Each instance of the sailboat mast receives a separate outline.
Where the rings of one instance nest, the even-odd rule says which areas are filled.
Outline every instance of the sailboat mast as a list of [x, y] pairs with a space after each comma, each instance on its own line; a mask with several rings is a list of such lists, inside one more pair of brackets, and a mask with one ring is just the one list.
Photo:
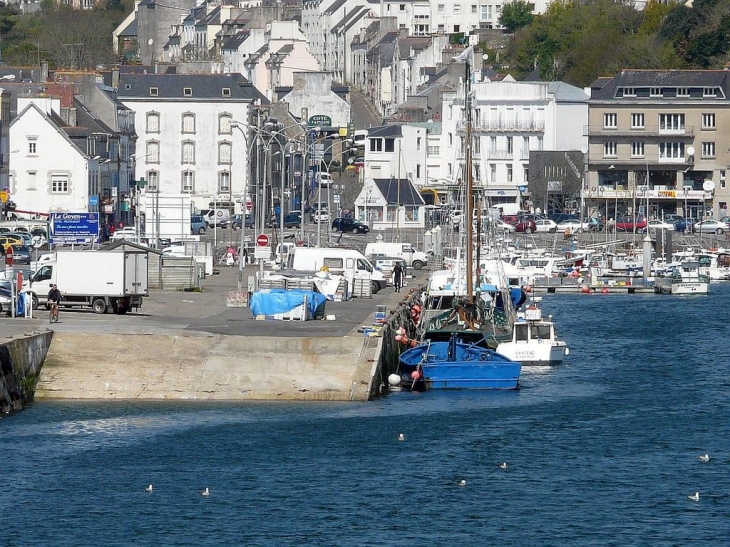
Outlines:
[[473, 299], [474, 289], [473, 285], [474, 269], [473, 228], [474, 200], [473, 195], [472, 154], [472, 123], [471, 92], [471, 79], [469, 58], [467, 58], [465, 64], [465, 81], [464, 85], [465, 93], [465, 109], [466, 125], [465, 148], [466, 202], [466, 217], [465, 222], [466, 238], [466, 279], [467, 283], [466, 287], [468, 297]]

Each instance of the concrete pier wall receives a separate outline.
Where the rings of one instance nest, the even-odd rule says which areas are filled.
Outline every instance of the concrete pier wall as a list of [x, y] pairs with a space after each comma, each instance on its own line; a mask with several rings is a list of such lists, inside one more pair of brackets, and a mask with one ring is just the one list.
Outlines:
[[28, 333], [0, 343], [0, 413], [5, 414], [21, 410], [33, 401], [34, 395], [40, 372], [53, 338], [53, 331], [47, 331], [42, 333]]
[[223, 400], [367, 400], [377, 351], [362, 335], [329, 338], [299, 337], [282, 338], [274, 337], [211, 335], [196, 333], [185, 335], [110, 334], [57, 332], [41, 373], [36, 392], [37, 398], [96, 399], [158, 399]]

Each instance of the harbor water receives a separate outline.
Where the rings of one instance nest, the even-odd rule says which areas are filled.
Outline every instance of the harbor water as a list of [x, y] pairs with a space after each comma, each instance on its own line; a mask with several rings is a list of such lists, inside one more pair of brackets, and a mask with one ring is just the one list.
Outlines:
[[[520, 391], [399, 393], [365, 404], [78, 402], [40, 400], [24, 412], [0, 420], [3, 488], [0, 492], [0, 545], [268, 546], [557, 545], [727, 545], [730, 535], [730, 481], [729, 342], [726, 310], [730, 304], [730, 285], [712, 285], [710, 296], [602, 295], [549, 295], [543, 299], [543, 312], [552, 314], [572, 353], [562, 366], [523, 370]], [[699, 502], [687, 497], [699, 491]], [[707, 452], [710, 462], [698, 460]]]

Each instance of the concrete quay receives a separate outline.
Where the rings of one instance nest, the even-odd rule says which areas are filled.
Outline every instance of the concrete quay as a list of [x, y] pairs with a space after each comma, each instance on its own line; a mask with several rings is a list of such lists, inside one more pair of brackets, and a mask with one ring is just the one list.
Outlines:
[[[0, 317], [0, 333], [9, 336], [52, 328], [54, 335], [36, 390], [37, 398], [97, 399], [284, 400], [369, 400], [382, 339], [365, 337], [358, 329], [369, 324], [378, 304], [385, 304], [389, 310], [396, 307], [405, 293], [396, 294], [389, 287], [369, 299], [354, 299], [348, 302], [326, 302], [326, 314], [336, 316], [334, 321], [291, 321], [255, 320], [249, 308], [229, 308], [226, 304], [227, 292], [237, 288], [238, 269], [222, 267], [219, 275], [209, 276], [204, 282], [202, 293], [152, 291], [138, 313], [96, 315], [89, 309], [61, 309], [60, 322], [50, 326], [46, 309], [37, 310], [34, 319]], [[255, 271], [250, 267], [244, 270], [244, 282]]]

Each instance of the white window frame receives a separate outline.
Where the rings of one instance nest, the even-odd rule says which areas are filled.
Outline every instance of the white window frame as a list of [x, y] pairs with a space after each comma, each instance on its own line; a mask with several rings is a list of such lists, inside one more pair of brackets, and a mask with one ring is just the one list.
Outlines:
[[227, 165], [232, 163], [232, 143], [228, 141], [221, 141], [218, 146], [218, 163]]
[[196, 124], [195, 113], [187, 112], [182, 114], [181, 125], [181, 132], [184, 134], [195, 134], [196, 130]]
[[51, 194], [57, 195], [62, 194], [69, 194], [70, 190], [69, 175], [67, 174], [55, 173], [51, 173]]
[[195, 164], [195, 152], [196, 154], [195, 146], [195, 142], [191, 141], [183, 141], [181, 145], [181, 163], [186, 164]]
[[160, 116], [159, 112], [153, 112], [148, 112], [146, 116], [146, 133], [160, 133]]
[[604, 151], [603, 156], [609, 158], [613, 158], [617, 157], [617, 143], [614, 141], [604, 141]]
[[218, 193], [223, 194], [231, 194], [231, 175], [230, 171], [220, 171], [218, 174]]
[[716, 155], [716, 147], [714, 141], [701, 142], [701, 158], [714, 158]]
[[645, 113], [631, 113], [631, 129], [645, 129]]
[[701, 117], [702, 121], [702, 130], [716, 130], [716, 117], [715, 113], [702, 113]]
[[146, 191], [153, 192], [157, 192], [159, 189], [159, 172], [155, 170], [151, 170], [146, 173], [147, 180]]
[[147, 163], [160, 164], [160, 145], [159, 141], [152, 141], [147, 141], [146, 146], [146, 152], [145, 159]]
[[38, 138], [36, 137], [28, 137], [27, 143], [28, 147], [28, 155], [31, 156], [37, 156], [38, 154]]
[[669, 113], [665, 114], [659, 114], [659, 130], [667, 132], [683, 132], [685, 129], [685, 114], [681, 113]]
[[631, 157], [637, 158], [641, 158], [645, 157], [645, 143], [642, 141], [633, 141], [631, 144]]
[[181, 193], [195, 193], [195, 171], [189, 169], [181, 171]]
[[232, 134], [233, 127], [231, 126], [233, 120], [232, 115], [227, 113], [219, 114], [218, 127], [218, 134]]
[[659, 158], [663, 159], [684, 160], [684, 143], [675, 141], [673, 142], [663, 142], [659, 143]]
[[609, 129], [617, 129], [617, 113], [604, 113], [603, 118], [604, 128]]

